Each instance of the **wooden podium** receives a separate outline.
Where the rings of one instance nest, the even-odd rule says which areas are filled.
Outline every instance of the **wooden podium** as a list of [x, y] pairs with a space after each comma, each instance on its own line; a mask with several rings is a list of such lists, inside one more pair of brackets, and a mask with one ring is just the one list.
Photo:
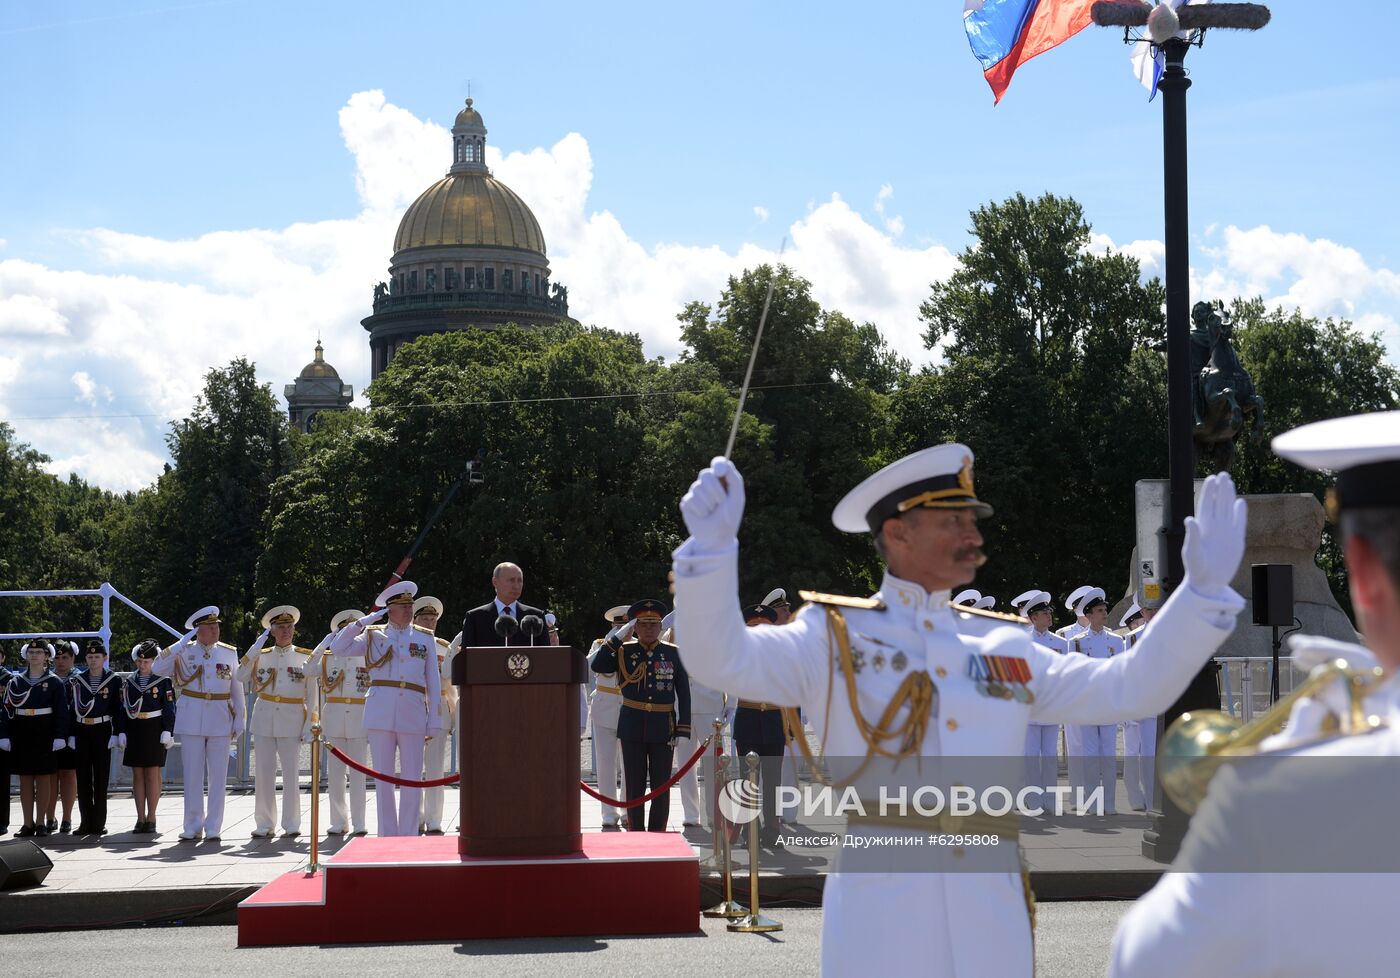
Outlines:
[[566, 855], [582, 852], [579, 791], [580, 771], [580, 686], [588, 676], [585, 655], [572, 647], [516, 644], [510, 646], [462, 648], [453, 661], [452, 682], [459, 688], [460, 854], [465, 856]]

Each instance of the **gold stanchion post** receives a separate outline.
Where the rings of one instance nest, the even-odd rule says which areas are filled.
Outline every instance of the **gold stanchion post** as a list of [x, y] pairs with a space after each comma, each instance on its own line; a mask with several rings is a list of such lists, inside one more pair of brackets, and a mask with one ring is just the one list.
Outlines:
[[310, 873], [315, 874], [319, 869], [319, 794], [321, 739], [322, 730], [318, 713], [313, 713], [311, 728], [311, 803], [310, 826]]
[[[765, 917], [759, 911], [759, 818], [755, 817], [749, 823], [749, 853], [750, 911], [748, 915], [727, 925], [728, 931], [746, 933], [766, 933], [780, 931], [784, 928], [781, 923]], [[761, 794], [759, 784], [759, 756], [754, 752], [749, 752], [745, 757], [751, 794], [761, 809]]]
[[[745, 917], [748, 913], [747, 908], [734, 901], [732, 863], [729, 842], [728, 825], [718, 805], [719, 793], [727, 782], [729, 758], [722, 753], [716, 766], [717, 772], [713, 795], [715, 802], [712, 811], [712, 830], [714, 851], [723, 880], [723, 899], [719, 904], [702, 912], [705, 918], [722, 918], [733, 920]], [[717, 719], [716, 726], [721, 724]]]

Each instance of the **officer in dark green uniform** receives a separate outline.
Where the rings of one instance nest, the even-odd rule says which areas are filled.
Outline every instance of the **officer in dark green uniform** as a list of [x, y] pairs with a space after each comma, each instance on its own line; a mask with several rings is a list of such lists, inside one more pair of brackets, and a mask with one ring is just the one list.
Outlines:
[[[636, 637], [623, 643], [618, 629], [612, 633], [590, 662], [593, 672], [617, 674], [622, 700], [616, 731], [622, 752], [626, 800], [631, 801], [662, 785], [672, 774], [674, 740], [690, 736], [690, 684], [676, 646], [659, 641], [667, 606], [655, 599], [643, 599], [627, 609]], [[645, 824], [646, 831], [666, 832], [669, 810], [669, 790], [652, 800]], [[629, 831], [644, 829], [643, 805], [627, 809]]]
[[[751, 752], [760, 756], [760, 779], [762, 799], [761, 846], [772, 847], [779, 836], [779, 819], [777, 805], [777, 789], [781, 782], [784, 751], [787, 742], [782, 705], [739, 699], [732, 723], [733, 737], [737, 754], [741, 759]], [[755, 605], [743, 609], [746, 625], [778, 625], [779, 613], [771, 605]]]

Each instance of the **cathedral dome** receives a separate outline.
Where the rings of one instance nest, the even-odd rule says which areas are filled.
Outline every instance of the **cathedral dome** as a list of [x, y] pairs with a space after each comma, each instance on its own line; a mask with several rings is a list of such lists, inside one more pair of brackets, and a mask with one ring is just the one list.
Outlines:
[[544, 255], [546, 251], [544, 238], [538, 222], [528, 206], [508, 187], [486, 172], [451, 173], [425, 191], [407, 210], [399, 225], [394, 244], [395, 253], [406, 249], [439, 246], [497, 247], [518, 249]]
[[306, 365], [301, 371], [297, 378], [310, 380], [321, 379], [332, 379], [339, 381], [339, 375], [335, 368], [323, 359], [323, 348], [318, 338], [314, 353], [314, 360]]

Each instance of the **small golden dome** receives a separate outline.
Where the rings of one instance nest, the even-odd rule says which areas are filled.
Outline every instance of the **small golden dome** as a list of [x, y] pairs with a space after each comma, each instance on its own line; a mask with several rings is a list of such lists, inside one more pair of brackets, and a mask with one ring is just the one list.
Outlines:
[[542, 255], [546, 253], [544, 237], [537, 220], [526, 204], [504, 184], [485, 173], [457, 173], [449, 175], [429, 188], [408, 208], [398, 228], [394, 245], [395, 253], [406, 249], [437, 246], [483, 246], [521, 249]]
[[484, 128], [484, 123], [480, 114], [472, 106], [474, 101], [467, 97], [465, 107], [457, 115], [454, 124], [454, 128], [460, 126], [471, 126]]
[[315, 357], [313, 362], [307, 364], [298, 375], [298, 379], [340, 379], [338, 373], [335, 368], [323, 360], [323, 347], [318, 339], [315, 349]]

